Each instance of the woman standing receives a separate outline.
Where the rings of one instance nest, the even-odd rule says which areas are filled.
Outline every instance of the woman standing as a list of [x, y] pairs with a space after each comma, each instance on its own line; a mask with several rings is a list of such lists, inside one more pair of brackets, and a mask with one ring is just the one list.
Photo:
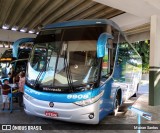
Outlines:
[[19, 106], [22, 107], [23, 107], [23, 97], [24, 91], [25, 77], [25, 72], [20, 72], [19, 77], [20, 78], [19, 81], [19, 86], [18, 84], [19, 88]]

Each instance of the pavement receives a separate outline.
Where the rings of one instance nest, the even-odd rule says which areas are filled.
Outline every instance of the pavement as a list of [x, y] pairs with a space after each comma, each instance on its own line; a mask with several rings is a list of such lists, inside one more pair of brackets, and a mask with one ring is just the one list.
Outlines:
[[[23, 111], [23, 108], [19, 108], [17, 103], [14, 104], [14, 108], [18, 110], [13, 110], [13, 113], [0, 111], [0, 124], [47, 124], [54, 127], [54, 130], [52, 130], [38, 131], [38, 132], [45, 133], [55, 132], [56, 133], [82, 133], [86, 132], [89, 133], [94, 133], [92, 132], [99, 133], [103, 133], [101, 132], [108, 133], [135, 133], [138, 131], [136, 130], [106, 130], [105, 125], [108, 126], [110, 123], [112, 127], [117, 126], [114, 124], [124, 124], [125, 126], [129, 124], [137, 124], [137, 116], [134, 112], [128, 111], [128, 107], [131, 106], [135, 107], [144, 111], [151, 113], [153, 117], [152, 121], [148, 121], [148, 120], [142, 118], [142, 124], [159, 124], [160, 126], [160, 106], [149, 106], [148, 103], [148, 81], [142, 81], [139, 87], [138, 95], [137, 97], [133, 97], [131, 98], [127, 101], [120, 107], [119, 112], [117, 116], [110, 115], [105, 117], [100, 123], [99, 125], [96, 125], [96, 129], [92, 130], [92, 128], [87, 128], [90, 127], [95, 127], [95, 125], [88, 125], [69, 123], [48, 119], [46, 119], [34, 116], [28, 115]], [[27, 133], [33, 133], [37, 131], [0, 131], [0, 133], [2, 132], [4, 133], [8, 132]], [[160, 129], [158, 130], [143, 130], [140, 132], [145, 133], [159, 133]], [[58, 124], [62, 125], [60, 130], [56, 125]], [[0, 98], [0, 107], [2, 102]], [[86, 127], [86, 130], [84, 130], [84, 127]], [[70, 128], [65, 128], [68, 127]]]

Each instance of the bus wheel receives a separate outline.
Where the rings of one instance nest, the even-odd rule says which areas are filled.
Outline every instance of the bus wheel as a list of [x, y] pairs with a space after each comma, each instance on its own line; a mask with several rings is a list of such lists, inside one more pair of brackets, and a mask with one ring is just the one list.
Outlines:
[[119, 108], [119, 99], [116, 97], [114, 106], [113, 115], [116, 116], [117, 116]]

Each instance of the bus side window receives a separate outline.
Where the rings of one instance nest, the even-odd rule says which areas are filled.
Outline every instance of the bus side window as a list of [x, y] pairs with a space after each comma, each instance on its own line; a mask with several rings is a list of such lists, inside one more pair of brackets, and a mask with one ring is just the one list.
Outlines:
[[103, 77], [107, 77], [107, 76], [109, 73], [109, 60], [108, 53], [108, 49], [106, 49], [105, 54], [105, 55], [102, 60], [102, 67], [101, 76]]

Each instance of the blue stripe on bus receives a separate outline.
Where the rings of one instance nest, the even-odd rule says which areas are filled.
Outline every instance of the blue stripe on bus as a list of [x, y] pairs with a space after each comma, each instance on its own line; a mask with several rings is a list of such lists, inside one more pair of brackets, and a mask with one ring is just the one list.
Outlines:
[[72, 103], [78, 101], [85, 100], [91, 98], [92, 98], [98, 95], [100, 91], [100, 89], [96, 88], [98, 89], [95, 89], [87, 91], [75, 93], [66, 94], [60, 93], [55, 93], [43, 92], [35, 90], [25, 85], [24, 90], [25, 88], [25, 93], [34, 98], [40, 100], [44, 101], [57, 102], [68, 103]]

